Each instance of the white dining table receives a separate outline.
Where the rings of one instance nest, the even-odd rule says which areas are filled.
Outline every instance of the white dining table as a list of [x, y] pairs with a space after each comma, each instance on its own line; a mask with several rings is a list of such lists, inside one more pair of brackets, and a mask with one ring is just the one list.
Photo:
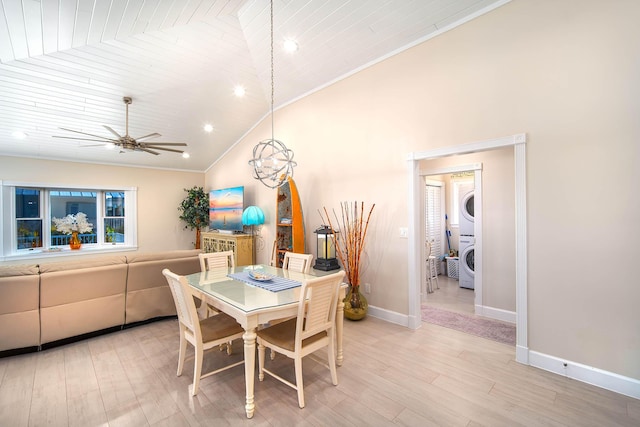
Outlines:
[[[231, 268], [220, 268], [185, 276], [196, 295], [200, 294], [203, 299], [214, 308], [231, 316], [243, 327], [244, 352], [246, 393], [245, 409], [248, 418], [252, 418], [255, 410], [254, 391], [256, 347], [256, 331], [259, 325], [264, 325], [273, 320], [296, 316], [302, 281], [337, 272], [314, 270], [308, 274], [290, 271], [271, 266], [256, 265]], [[246, 282], [230, 278], [229, 274], [245, 272], [256, 268], [265, 274], [292, 280], [301, 283], [298, 286], [274, 292]], [[336, 314], [336, 362], [338, 366], [342, 365], [343, 357], [342, 337], [343, 333], [343, 316], [344, 306], [343, 301], [346, 285], [342, 286]]]

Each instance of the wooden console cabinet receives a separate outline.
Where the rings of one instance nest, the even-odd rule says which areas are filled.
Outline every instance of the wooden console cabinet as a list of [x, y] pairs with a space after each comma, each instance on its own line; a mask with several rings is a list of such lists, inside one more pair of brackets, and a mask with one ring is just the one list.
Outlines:
[[253, 255], [253, 236], [246, 234], [227, 234], [215, 232], [202, 232], [202, 247], [204, 252], [212, 252], [233, 251], [234, 255], [234, 261], [236, 266], [250, 265], [254, 264]]

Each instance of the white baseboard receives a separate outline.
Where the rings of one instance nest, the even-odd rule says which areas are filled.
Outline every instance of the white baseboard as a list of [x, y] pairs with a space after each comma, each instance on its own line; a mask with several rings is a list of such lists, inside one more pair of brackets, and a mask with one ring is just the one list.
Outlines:
[[388, 310], [373, 306], [369, 305], [367, 315], [399, 325], [407, 327], [410, 327], [409, 322], [409, 316]]
[[481, 316], [498, 320], [506, 322], [516, 324], [516, 313], [514, 312], [486, 306], [475, 305], [475, 314]]
[[[634, 398], [640, 399], [640, 380], [624, 376], [607, 371], [562, 359], [530, 350], [526, 347], [516, 346], [516, 360], [520, 363], [531, 366], [586, 383]], [[368, 306], [368, 315], [402, 326], [410, 327], [410, 316], [373, 306]], [[483, 307], [484, 316], [515, 323], [515, 313], [502, 310]]]
[[529, 348], [517, 345], [516, 346], [516, 361], [522, 364], [529, 365], [530, 365], [529, 360]]
[[597, 386], [618, 393], [638, 399], [640, 399], [640, 380], [624, 376], [578, 363], [565, 360], [552, 356], [533, 351], [529, 351], [529, 355], [528, 359], [530, 365], [542, 369], [583, 382]]

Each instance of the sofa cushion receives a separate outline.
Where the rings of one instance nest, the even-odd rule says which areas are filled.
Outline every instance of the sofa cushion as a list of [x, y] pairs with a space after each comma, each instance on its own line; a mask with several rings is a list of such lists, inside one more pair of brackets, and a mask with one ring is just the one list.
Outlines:
[[153, 254], [134, 255], [129, 257], [127, 287], [126, 314], [126, 324], [147, 320], [156, 317], [171, 316], [176, 315], [175, 304], [166, 280], [161, 271], [166, 267], [177, 274], [184, 275], [200, 271], [198, 254], [200, 250], [187, 250], [185, 251], [176, 251]]
[[113, 257], [91, 258], [80, 261], [75, 260], [73, 261], [43, 263], [39, 265], [39, 273], [46, 273], [63, 271], [74, 270], [88, 269], [96, 267], [109, 266], [123, 264], [127, 263], [127, 258], [124, 256], [111, 256]]
[[39, 278], [37, 265], [11, 265], [9, 266], [0, 266], [0, 351], [14, 349], [39, 346], [40, 341], [39, 292]]
[[5, 277], [26, 276], [39, 274], [39, 268], [37, 264], [26, 264], [24, 265], [4, 265], [0, 266], [0, 278]]
[[11, 313], [33, 310], [38, 310], [39, 306], [39, 278], [37, 265], [17, 265], [13, 266], [0, 266], [0, 314]]
[[125, 300], [127, 273], [126, 257], [111, 257], [68, 262], [41, 264], [40, 284], [41, 344], [100, 330], [124, 324]]
[[172, 259], [176, 259], [198, 257], [198, 254], [202, 252], [201, 250], [177, 250], [175, 251], [171, 251], [156, 253], [150, 253], [134, 254], [127, 256], [127, 262], [130, 264], [141, 262], [155, 261], [159, 261]]

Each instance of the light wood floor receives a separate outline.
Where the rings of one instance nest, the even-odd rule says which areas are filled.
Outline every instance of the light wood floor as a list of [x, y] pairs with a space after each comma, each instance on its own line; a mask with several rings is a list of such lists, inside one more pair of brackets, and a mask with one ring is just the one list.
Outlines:
[[[187, 361], [183, 376], [176, 377], [178, 341], [178, 321], [170, 319], [36, 353], [0, 359], [0, 426], [196, 426], [200, 425], [301, 426], [614, 426], [640, 426], [640, 401], [515, 362], [513, 347], [428, 324], [415, 331], [369, 317], [359, 322], [345, 322], [345, 363], [338, 370], [339, 386], [332, 386], [328, 370], [314, 360], [304, 361], [306, 409], [298, 409], [295, 391], [267, 376], [264, 382], [256, 382], [256, 413], [253, 419], [247, 420], [244, 413], [244, 374], [242, 366], [202, 380], [200, 392], [194, 399], [189, 394], [193, 362]], [[293, 365], [279, 355], [273, 363], [276, 369], [293, 380]], [[206, 365], [210, 367], [229, 360], [225, 353], [216, 350], [207, 354]], [[243, 343], [237, 342], [231, 359], [241, 357]]]
[[449, 277], [445, 275], [438, 275], [439, 290], [434, 287], [434, 292], [427, 294], [426, 300], [423, 300], [423, 304], [450, 311], [468, 314], [474, 314], [474, 290], [464, 288], [460, 288], [458, 280]]

